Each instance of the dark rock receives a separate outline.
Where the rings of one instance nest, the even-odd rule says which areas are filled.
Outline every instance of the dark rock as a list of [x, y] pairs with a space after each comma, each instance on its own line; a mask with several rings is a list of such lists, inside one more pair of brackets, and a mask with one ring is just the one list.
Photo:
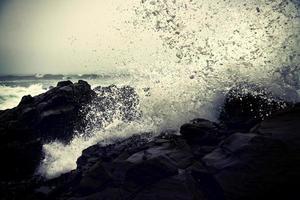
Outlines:
[[105, 169], [101, 164], [102, 163], [98, 162], [91, 167], [84, 173], [83, 174], [79, 184], [78, 187], [75, 188], [75, 193], [86, 194], [90, 194], [98, 191], [108, 182], [112, 180], [111, 176]]
[[143, 162], [133, 165], [126, 173], [125, 182], [127, 187], [135, 188], [144, 187], [164, 178], [177, 174], [178, 172], [177, 168], [173, 165], [171, 161], [166, 158], [162, 156], [159, 156], [152, 159], [143, 161]]
[[110, 162], [116, 159], [120, 158], [120, 156], [126, 154], [126, 156], [122, 160], [126, 160], [130, 155], [147, 148], [146, 144], [149, 142], [149, 138], [152, 134], [144, 133], [146, 134], [134, 135], [127, 139], [121, 141], [117, 141], [113, 144], [105, 146], [104, 146], [97, 144], [92, 146], [88, 148], [83, 151], [81, 156], [78, 158], [77, 163], [77, 168], [82, 171], [86, 170], [97, 162], [99, 161]]
[[100, 192], [93, 193], [83, 197], [74, 197], [67, 199], [70, 200], [123, 200], [124, 198], [122, 196], [122, 191], [118, 188], [105, 188], [107, 189], [103, 190]]
[[273, 138], [278, 139], [282, 141], [287, 145], [289, 149], [295, 151], [300, 152], [300, 103], [299, 103], [294, 106], [294, 108], [287, 112], [282, 112], [275, 115], [270, 118], [263, 121], [252, 131], [254, 131], [267, 136], [271, 136]]
[[199, 187], [200, 187], [205, 197], [210, 200], [225, 200], [224, 194], [223, 190], [219, 184], [211, 173], [196, 170], [192, 170], [191, 173], [191, 175], [194, 179], [198, 186]]
[[68, 142], [73, 136], [74, 130], [83, 127], [81, 108], [91, 102], [95, 94], [87, 83], [83, 81], [73, 84], [70, 81], [66, 82], [60, 82], [58, 87], [52, 89], [43, 94], [33, 97], [29, 96], [24, 96], [17, 107], [3, 111], [0, 115], [0, 150], [1, 148], [0, 157], [7, 159], [0, 167], [0, 180], [21, 179], [30, 177], [39, 163], [42, 157], [42, 145], [43, 143], [57, 139], [64, 142]]
[[291, 182], [293, 173], [295, 169], [291, 163], [289, 152], [286, 146], [282, 141], [268, 137], [255, 134], [242, 134], [238, 133], [232, 135], [221, 144], [220, 147], [204, 157], [203, 160], [205, 164], [211, 171], [215, 173], [214, 177], [223, 190], [227, 199], [263, 199], [268, 198], [273, 199], [279, 197], [288, 196], [294, 191], [286, 190], [288, 186], [294, 186]]
[[197, 199], [202, 200], [200, 199], [206, 200], [200, 190], [192, 190], [189, 184], [187, 183], [186, 178], [184, 175], [177, 175], [169, 178], [163, 179], [158, 182], [155, 184], [146, 188], [140, 192], [133, 198], [131, 199], [138, 200], [151, 200], [155, 199], [160, 200], [172, 200], [176, 199], [185, 200], [192, 200]]
[[65, 81], [61, 81], [57, 83], [57, 87], [61, 87], [68, 86], [74, 84], [69, 80]]
[[247, 84], [240, 84], [229, 91], [226, 96], [223, 108], [220, 115], [219, 119], [227, 128], [233, 132], [248, 132], [255, 125], [266, 118], [279, 111], [286, 109], [289, 105], [288, 103], [276, 97], [270, 92], [269, 92], [264, 88], [255, 85]]
[[41, 187], [36, 189], [35, 191], [36, 193], [40, 193], [44, 195], [47, 195], [52, 191], [51, 188], [44, 186]]
[[25, 104], [32, 103], [34, 99], [31, 95], [25, 95], [27, 96], [23, 96], [20, 103], [23, 104]]
[[1, 180], [11, 180], [23, 178], [30, 178], [35, 171], [35, 167], [38, 166], [42, 158], [42, 144], [40, 140], [33, 140], [25, 142], [11, 142], [6, 145], [0, 145], [0, 155], [3, 160], [0, 167], [1, 172], [0, 173]]
[[[59, 181], [64, 183], [54, 192], [49, 196], [53, 199], [60, 198], [67, 199], [73, 197], [81, 199], [88, 198], [94, 198], [107, 197], [111, 196], [115, 198], [128, 199], [134, 198], [139, 191], [145, 189], [153, 184], [157, 184], [161, 180], [166, 179], [175, 175], [189, 166], [193, 163], [192, 155], [188, 146], [183, 139], [178, 136], [165, 134], [154, 138], [150, 142], [149, 139], [151, 135], [147, 134], [136, 135], [122, 141], [117, 141], [116, 143], [107, 146], [95, 145], [83, 151], [82, 156], [78, 159], [76, 173], [79, 174], [75, 182], [71, 175], [69, 180], [58, 177], [55, 186]], [[119, 192], [116, 194], [108, 194], [112, 191]]]
[[219, 128], [217, 124], [204, 119], [195, 119], [189, 123], [182, 125], [180, 129], [180, 132], [184, 139], [186, 139], [188, 144], [203, 145], [203, 144], [208, 145], [215, 145], [219, 143], [221, 138], [220, 137]]

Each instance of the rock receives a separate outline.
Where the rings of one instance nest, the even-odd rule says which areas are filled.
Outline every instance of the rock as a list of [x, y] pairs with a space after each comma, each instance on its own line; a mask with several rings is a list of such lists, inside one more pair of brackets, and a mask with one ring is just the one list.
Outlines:
[[83, 197], [74, 197], [67, 199], [70, 200], [123, 200], [124, 198], [122, 196], [122, 191], [118, 188], [108, 188], [100, 192], [93, 193]]
[[180, 129], [180, 132], [184, 139], [186, 139], [187, 143], [193, 145], [204, 145], [202, 144], [209, 145], [215, 145], [219, 143], [221, 138], [220, 137], [219, 128], [217, 124], [204, 119], [195, 119], [189, 123], [182, 125]]
[[148, 187], [141, 191], [133, 198], [131, 199], [138, 200], [150, 200], [154, 199], [161, 200], [171, 200], [175, 199], [186, 200], [195, 200], [193, 199], [205, 200], [204, 195], [199, 191], [192, 190], [189, 184], [187, 183], [186, 178], [184, 175], [177, 175], [169, 178], [163, 179], [161, 180], [157, 183]]
[[[218, 148], [208, 155], [204, 156], [203, 161], [205, 164], [214, 174], [215, 179], [224, 191], [226, 199], [263, 199], [270, 198], [270, 199], [287, 196], [293, 192], [293, 183], [291, 183], [293, 172], [296, 172], [290, 159], [289, 152], [285, 144], [281, 141], [273, 138], [251, 133], [245, 134], [236, 133], [227, 138]], [[298, 163], [296, 167], [300, 167]]]
[[276, 139], [278, 139], [284, 142], [290, 150], [300, 152], [300, 103], [298, 103], [290, 111], [278, 113], [270, 118], [263, 121], [252, 131], [254, 131], [260, 134], [266, 135]]
[[25, 95], [27, 96], [23, 96], [20, 103], [24, 105], [27, 104], [31, 103], [35, 100], [34, 99], [31, 95]]
[[126, 173], [125, 182], [126, 186], [124, 187], [133, 188], [138, 187], [136, 188], [144, 187], [165, 178], [169, 177], [178, 173], [177, 167], [173, 165], [171, 161], [166, 158], [162, 156], [159, 156], [152, 159], [144, 161], [140, 163], [136, 164], [129, 168], [129, 169]]
[[[169, 135], [166, 133], [153, 138], [149, 141], [150, 134], [145, 134], [135, 135], [127, 139], [119, 141], [111, 145], [105, 146], [95, 145], [83, 151], [82, 155], [77, 162], [77, 169], [72, 172], [77, 174], [76, 180], [70, 175], [66, 174], [62, 177], [57, 178], [57, 181], [48, 184], [56, 186], [61, 182], [57, 189], [49, 195], [49, 199], [84, 199], [106, 197], [131, 199], [135, 197], [138, 192], [145, 189], [153, 184], [157, 184], [162, 180], [176, 175], [188, 167], [193, 163], [192, 155], [188, 146], [183, 139], [176, 135]], [[119, 192], [116, 194], [111, 194], [112, 191]]]
[[81, 195], [93, 193], [98, 191], [110, 181], [112, 180], [111, 176], [101, 164], [102, 163], [98, 162], [91, 167], [84, 173], [83, 174], [79, 184], [78, 187], [75, 188], [75, 193], [80, 193]]
[[92, 146], [88, 148], [83, 151], [81, 156], [78, 158], [77, 163], [77, 168], [81, 171], [83, 171], [87, 169], [99, 161], [110, 162], [116, 159], [119, 159], [121, 155], [127, 154], [126, 155], [122, 160], [126, 160], [130, 155], [135, 153], [143, 149], [147, 148], [146, 145], [149, 141], [149, 136], [150, 138], [151, 134], [145, 133], [144, 134], [134, 135], [131, 137], [127, 139], [119, 141], [117, 141], [113, 144], [105, 146], [104, 146], [97, 144]]
[[226, 96], [223, 108], [220, 115], [219, 120], [232, 132], [249, 132], [250, 129], [258, 123], [273, 114], [281, 110], [286, 109], [290, 104], [274, 96], [264, 88], [251, 84], [240, 84], [229, 91]]
[[40, 193], [44, 195], [48, 195], [51, 191], [51, 188], [44, 186], [41, 187], [36, 189], [35, 191], [36, 193]]
[[12, 109], [6, 110], [0, 113], [0, 157], [7, 159], [0, 167], [0, 180], [7, 180], [14, 179], [18, 180], [30, 177], [39, 163], [42, 157], [42, 144], [56, 139], [64, 142], [68, 142], [73, 137], [74, 129], [78, 130], [85, 125], [82, 121], [83, 116], [80, 110], [81, 108], [91, 102], [95, 94], [88, 83], [84, 81], [80, 81], [74, 84], [69, 81], [59, 82], [57, 87], [35, 97], [28, 96], [24, 96], [18, 106]]
[[201, 188], [202, 193], [207, 199], [212, 200], [225, 200], [224, 194], [223, 190], [212, 174], [202, 170], [192, 170], [191, 173], [191, 175], [199, 188]]
[[61, 87], [68, 86], [74, 84], [69, 80], [65, 81], [62, 81], [58, 82], [57, 87]]
[[11, 142], [5, 145], [3, 143], [0, 147], [0, 156], [3, 161], [0, 166], [0, 174], [1, 180], [18, 180], [21, 178], [30, 178], [35, 171], [36, 166], [38, 166], [42, 158], [42, 144], [40, 140], [33, 140], [24, 142], [22, 141]]

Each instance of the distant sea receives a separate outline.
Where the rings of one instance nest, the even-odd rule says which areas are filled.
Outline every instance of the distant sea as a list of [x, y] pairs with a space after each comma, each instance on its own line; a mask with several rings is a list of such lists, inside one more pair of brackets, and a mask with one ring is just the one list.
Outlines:
[[101, 75], [95, 74], [64, 75], [60, 74], [44, 74], [46, 75], [38, 74], [31, 75], [0, 75], [0, 110], [8, 109], [17, 106], [23, 96], [28, 95], [32, 95], [32, 96], [40, 94], [46, 91], [50, 88], [56, 86], [58, 81], [69, 80], [75, 82], [79, 80], [85, 80], [89, 82], [93, 86], [99, 85], [106, 86], [112, 84], [123, 84], [128, 79], [129, 75], [125, 74], [112, 75], [106, 74]]

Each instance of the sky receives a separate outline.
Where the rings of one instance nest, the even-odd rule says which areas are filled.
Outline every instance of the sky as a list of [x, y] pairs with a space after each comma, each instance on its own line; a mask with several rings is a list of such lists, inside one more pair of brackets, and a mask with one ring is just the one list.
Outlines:
[[118, 69], [123, 70], [122, 66], [127, 65], [131, 62], [136, 62], [142, 64], [153, 62], [156, 59], [150, 56], [161, 46], [151, 34], [143, 33], [132, 28], [131, 24], [125, 22], [130, 21], [134, 15], [130, 7], [134, 5], [128, 1], [116, 0], [88, 0], [66, 0], [0, 0], [0, 74], [21, 74], [44, 73], [96, 73], [113, 69]]
[[253, 70], [259, 68], [299, 64], [299, 34], [300, 30], [299, 9], [299, 0], [225, 0], [196, 1], [188, 0], [165, 1], [145, 0], [12, 0], [0, 0], [0, 75], [45, 73], [60, 74], [75, 74], [111, 72], [133, 70], [149, 69], [145, 73], [152, 73], [153, 69], [158, 69], [159, 74], [163, 69], [168, 73], [178, 62], [180, 68], [187, 68], [194, 71], [203, 68], [234, 67], [247, 67], [252, 66]]

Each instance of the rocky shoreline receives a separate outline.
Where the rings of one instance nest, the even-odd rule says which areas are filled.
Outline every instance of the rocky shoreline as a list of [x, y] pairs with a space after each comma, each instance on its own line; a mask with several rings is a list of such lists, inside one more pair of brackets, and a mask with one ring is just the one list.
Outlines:
[[[98, 199], [118, 200], [177, 199], [181, 200], [264, 199], [297, 199], [298, 193], [297, 188], [300, 172], [300, 103], [292, 104], [279, 99], [267, 98], [269, 94], [260, 88], [254, 88], [258, 95], [254, 95], [240, 86], [232, 89], [226, 96], [219, 123], [212, 122], [205, 119], [195, 119], [188, 123], [181, 126], [180, 135], [168, 130], [153, 138], [150, 133], [142, 133], [106, 146], [94, 145], [84, 150], [78, 160], [76, 169], [57, 178], [48, 180], [33, 175], [36, 168], [42, 157], [42, 143], [56, 138], [67, 143], [71, 139], [73, 130], [86, 127], [86, 122], [81, 120], [83, 112], [81, 108], [96, 100], [100, 111], [104, 113], [108, 108], [104, 106], [115, 101], [96, 94], [85, 81], [73, 82], [59, 82], [56, 87], [43, 94], [34, 97], [26, 96], [16, 108], [0, 112], [0, 150], [3, 161], [0, 166], [0, 193], [1, 199], [51, 199], [87, 200]], [[98, 89], [102, 91], [120, 92], [119, 98], [124, 102], [122, 107], [115, 108], [124, 111], [124, 120], [131, 120], [140, 116], [136, 108], [138, 100], [125, 101], [136, 95], [131, 88], [119, 88], [112, 86]]]

